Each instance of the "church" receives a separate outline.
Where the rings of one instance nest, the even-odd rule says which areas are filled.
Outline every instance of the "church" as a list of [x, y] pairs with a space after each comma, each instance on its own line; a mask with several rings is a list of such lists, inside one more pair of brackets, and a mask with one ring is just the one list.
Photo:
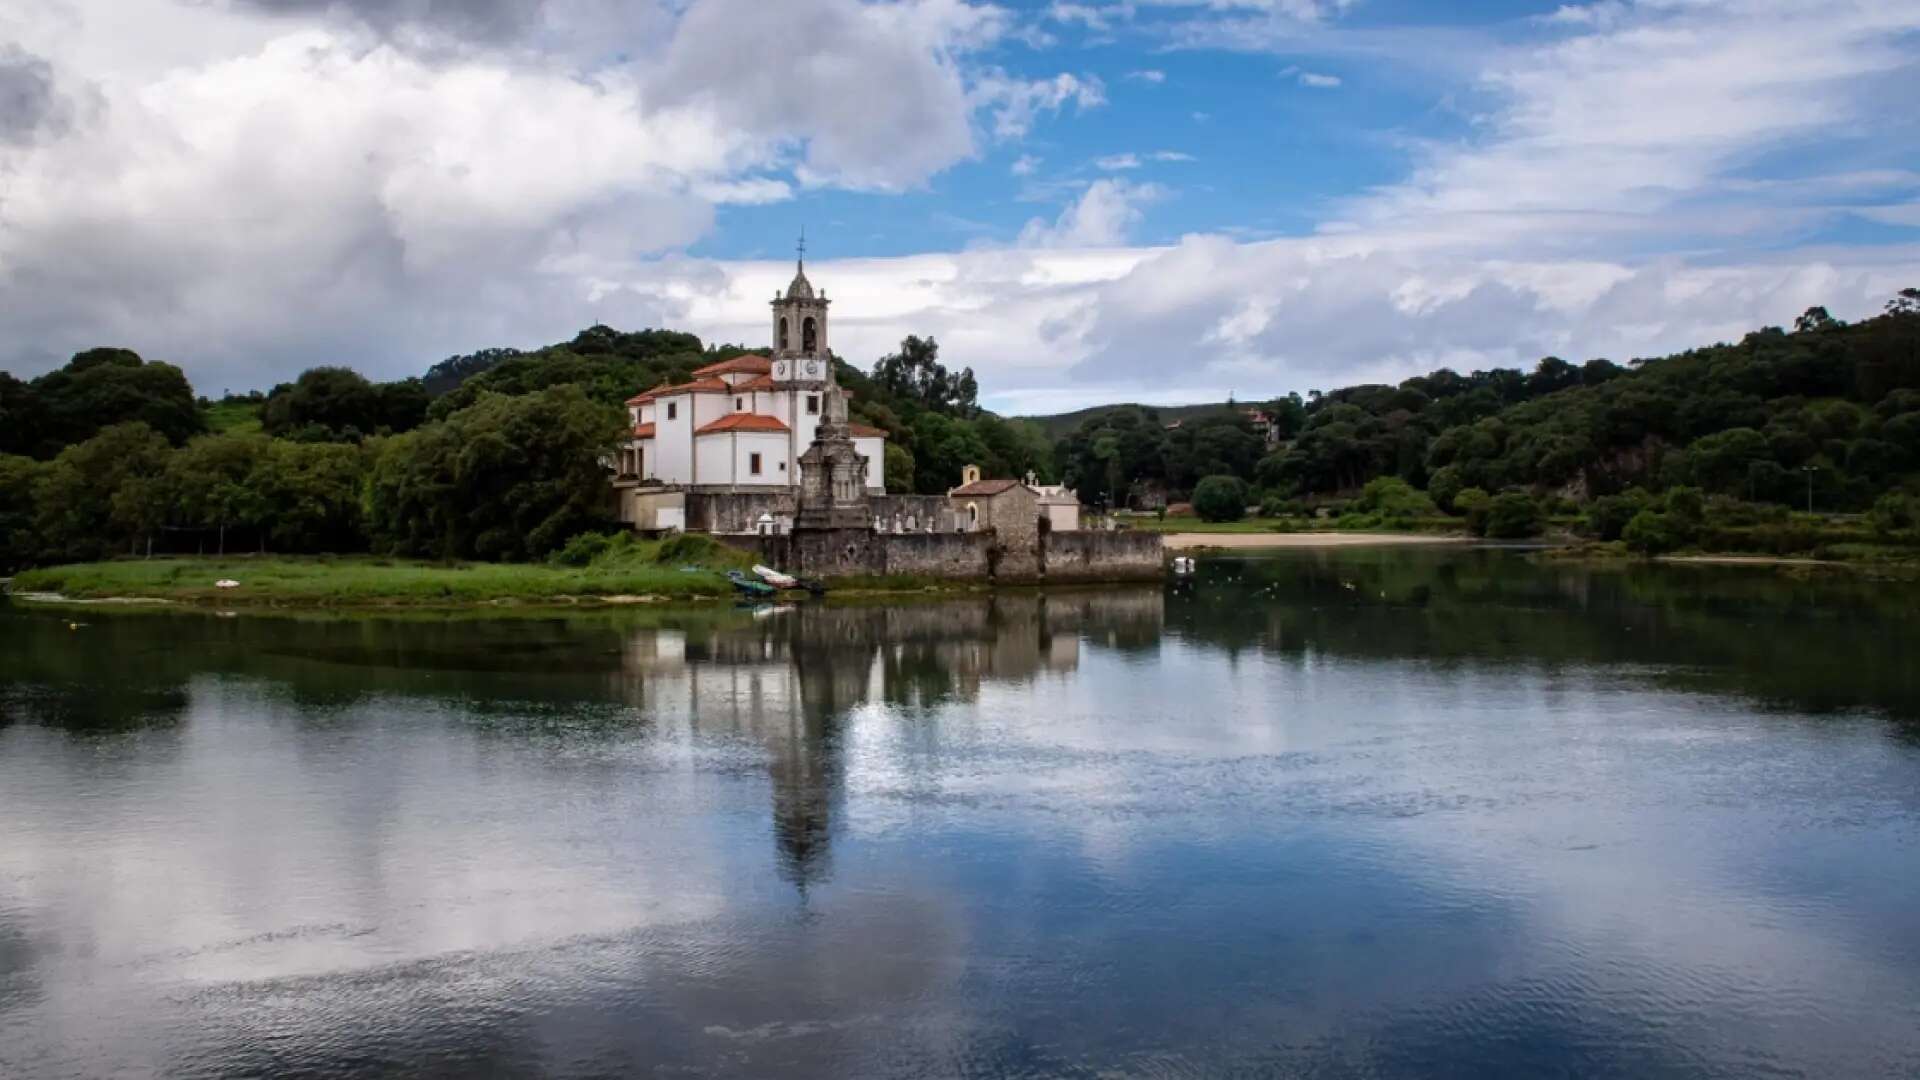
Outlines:
[[[837, 386], [829, 359], [829, 298], [808, 281], [802, 259], [788, 288], [772, 300], [772, 356], [742, 355], [697, 369], [689, 382], [646, 390], [626, 402], [633, 434], [621, 451], [620, 476], [645, 486], [701, 493], [797, 493], [801, 485], [801, 459], [813, 443], [824, 417], [836, 412], [844, 418], [848, 392]], [[884, 494], [885, 431], [849, 422], [845, 431], [864, 464], [863, 487], [871, 494]]]

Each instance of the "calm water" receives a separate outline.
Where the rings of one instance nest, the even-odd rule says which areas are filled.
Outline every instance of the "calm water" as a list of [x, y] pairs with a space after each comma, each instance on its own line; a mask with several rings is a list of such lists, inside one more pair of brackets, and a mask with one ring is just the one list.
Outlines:
[[1848, 580], [1806, 583], [1725, 567], [1602, 571], [1537, 565], [1514, 553], [1373, 551], [1211, 561], [1194, 588], [1020, 594], [894, 607], [817, 606], [782, 614], [628, 611], [567, 617], [319, 619], [0, 611], [0, 1074], [7, 1076], [673, 1075], [678, 1076], [1920, 1076], [1920, 592]]

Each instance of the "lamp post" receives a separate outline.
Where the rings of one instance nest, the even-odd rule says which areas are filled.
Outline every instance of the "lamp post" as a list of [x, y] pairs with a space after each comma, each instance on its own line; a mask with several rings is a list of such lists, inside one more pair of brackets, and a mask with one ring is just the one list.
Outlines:
[[1807, 481], [1807, 512], [1811, 515], [1813, 511], [1813, 477], [1820, 467], [1811, 465], [1803, 465], [1800, 470], [1805, 474]]

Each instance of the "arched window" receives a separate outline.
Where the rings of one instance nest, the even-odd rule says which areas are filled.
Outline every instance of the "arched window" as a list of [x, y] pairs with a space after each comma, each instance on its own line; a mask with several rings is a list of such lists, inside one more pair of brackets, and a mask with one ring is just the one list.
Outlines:
[[789, 348], [789, 331], [788, 322], [785, 316], [779, 318], [778, 327], [778, 349], [785, 350]]
[[971, 503], [967, 507], [968, 517], [968, 525], [970, 530], [978, 528], [979, 510], [977, 504]]
[[802, 352], [810, 355], [816, 352], [816, 326], [815, 321], [812, 317], [808, 317], [803, 320], [802, 327]]

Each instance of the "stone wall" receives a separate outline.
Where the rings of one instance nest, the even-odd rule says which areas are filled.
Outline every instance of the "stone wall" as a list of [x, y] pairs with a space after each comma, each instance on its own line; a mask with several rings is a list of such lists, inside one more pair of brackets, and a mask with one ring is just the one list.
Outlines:
[[1041, 536], [1043, 576], [1049, 582], [1141, 580], [1156, 579], [1164, 573], [1164, 541], [1160, 533], [1132, 532], [1048, 532]]
[[879, 495], [870, 498], [871, 513], [882, 531], [893, 533], [950, 533], [958, 530], [958, 518], [944, 495]]
[[686, 494], [686, 530], [712, 533], [717, 535], [751, 534], [757, 531], [757, 523], [762, 514], [771, 515], [781, 527], [790, 527], [797, 508], [797, 499], [791, 491], [769, 492], [708, 493], [694, 492]]
[[891, 575], [914, 575], [959, 580], [988, 580], [991, 572], [990, 552], [993, 541], [991, 534], [971, 533], [919, 533], [877, 536], [884, 568], [879, 573]]

